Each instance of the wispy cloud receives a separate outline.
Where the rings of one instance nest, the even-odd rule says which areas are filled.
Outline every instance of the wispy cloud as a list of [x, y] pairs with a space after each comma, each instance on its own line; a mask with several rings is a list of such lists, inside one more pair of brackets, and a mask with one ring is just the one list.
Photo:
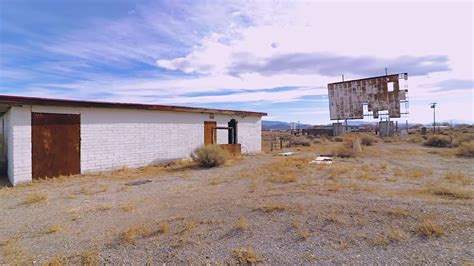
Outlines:
[[326, 76], [336, 76], [344, 73], [359, 76], [367, 76], [376, 75], [387, 66], [392, 73], [403, 72], [408, 72], [411, 76], [426, 75], [434, 72], [449, 71], [448, 56], [401, 56], [396, 58], [390, 59], [362, 56], [346, 56], [324, 53], [293, 53], [291, 54], [276, 55], [269, 58], [258, 58], [252, 55], [234, 55], [235, 61], [229, 68], [229, 74], [238, 76], [244, 73], [260, 73], [264, 75], [276, 75], [286, 73], [309, 75], [320, 74]]
[[463, 90], [474, 90], [474, 80], [467, 80], [453, 79], [449, 79], [451, 80], [446, 80], [432, 84], [428, 84], [424, 87], [437, 88], [430, 91], [434, 93], [439, 92], [452, 91]]

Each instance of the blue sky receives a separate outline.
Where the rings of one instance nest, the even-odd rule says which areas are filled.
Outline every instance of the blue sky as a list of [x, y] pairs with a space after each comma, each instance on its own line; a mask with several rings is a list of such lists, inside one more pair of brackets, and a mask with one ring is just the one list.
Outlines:
[[438, 102], [437, 112], [440, 120], [474, 121], [473, 48], [473, 2], [350, 2], [226, 1], [132, 1], [118, 0], [52, 1], [1, 0], [0, 5], [0, 94], [111, 101], [153, 103], [264, 111], [269, 113], [268, 120], [297, 121], [308, 123], [329, 123], [327, 95], [327, 83], [339, 81], [344, 73], [346, 80], [384, 74], [384, 67], [388, 68], [390, 73], [409, 72], [410, 115], [401, 121], [430, 122], [432, 115], [428, 102]]

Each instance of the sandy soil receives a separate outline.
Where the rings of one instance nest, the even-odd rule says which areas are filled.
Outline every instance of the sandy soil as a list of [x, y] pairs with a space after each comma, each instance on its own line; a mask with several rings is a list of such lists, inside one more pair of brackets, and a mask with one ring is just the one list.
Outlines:
[[[271, 152], [243, 158], [216, 169], [200, 169], [183, 163], [167, 167], [150, 167], [140, 170], [125, 170], [108, 173], [47, 180], [20, 187], [0, 189], [0, 263], [17, 263], [28, 262], [58, 264], [71, 263], [191, 263], [215, 263], [260, 262], [270, 264], [353, 263], [359, 264], [376, 263], [449, 263], [460, 264], [474, 262], [473, 176], [473, 160], [454, 156], [439, 149], [404, 143], [379, 144], [365, 148], [358, 158], [338, 159], [330, 167], [308, 163], [318, 155], [326, 153], [340, 143], [329, 142], [292, 150], [299, 153], [290, 157], [283, 157]], [[152, 181], [141, 185], [129, 186], [131, 181]]]

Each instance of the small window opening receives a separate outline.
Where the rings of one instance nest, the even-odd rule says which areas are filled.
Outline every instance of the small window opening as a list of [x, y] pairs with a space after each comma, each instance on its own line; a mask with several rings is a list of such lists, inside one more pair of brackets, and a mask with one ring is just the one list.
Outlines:
[[387, 84], [388, 92], [393, 92], [394, 90], [394, 83], [392, 82], [388, 82]]

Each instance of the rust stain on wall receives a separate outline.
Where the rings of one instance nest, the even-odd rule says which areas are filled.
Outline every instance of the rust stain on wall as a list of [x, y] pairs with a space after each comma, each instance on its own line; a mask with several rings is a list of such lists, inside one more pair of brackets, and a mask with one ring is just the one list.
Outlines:
[[330, 110], [330, 120], [359, 119], [364, 119], [364, 113], [363, 107], [366, 103], [369, 111], [373, 112], [373, 118], [379, 118], [379, 111], [388, 110], [389, 117], [397, 118], [401, 116], [401, 112], [400, 101], [406, 100], [406, 96], [407, 90], [400, 90], [400, 79], [407, 79], [407, 73], [397, 74], [340, 82], [332, 83], [328, 84], [328, 90]]

